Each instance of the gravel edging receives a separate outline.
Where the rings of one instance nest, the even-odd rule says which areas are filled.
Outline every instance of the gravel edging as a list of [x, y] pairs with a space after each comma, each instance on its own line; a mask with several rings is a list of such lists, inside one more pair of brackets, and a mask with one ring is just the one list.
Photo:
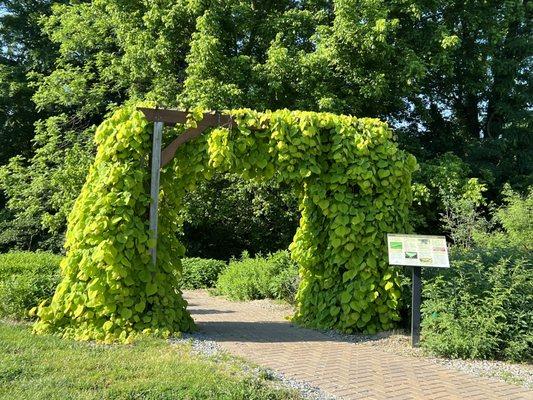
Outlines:
[[[279, 372], [266, 368], [255, 366], [249, 362], [245, 362], [240, 365], [244, 373], [250, 374], [256, 378], [266, 379], [273, 382], [277, 386], [295, 390], [305, 399], [312, 400], [335, 400], [339, 398], [328, 394], [316, 387], [312, 386], [305, 382], [292, 379]], [[221, 357], [225, 357], [229, 356], [235, 359], [215, 341], [201, 332], [184, 333], [178, 338], [169, 338], [170, 344], [190, 344], [193, 352], [216, 360]]]

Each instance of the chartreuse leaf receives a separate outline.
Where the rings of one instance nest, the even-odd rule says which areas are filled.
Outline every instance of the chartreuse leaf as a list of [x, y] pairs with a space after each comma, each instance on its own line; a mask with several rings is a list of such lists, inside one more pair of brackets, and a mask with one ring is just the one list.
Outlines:
[[[184, 249], [178, 240], [180, 222], [178, 210], [183, 209], [183, 197], [201, 181], [218, 172], [230, 172], [254, 179], [273, 179], [293, 185], [300, 194], [301, 221], [290, 248], [293, 257], [300, 265], [301, 278], [295, 321], [314, 326], [340, 329], [345, 331], [390, 329], [399, 316], [397, 308], [401, 294], [390, 271], [382, 268], [386, 261], [385, 233], [408, 230], [408, 207], [411, 196], [410, 175], [417, 167], [415, 158], [399, 150], [387, 125], [375, 119], [288, 110], [261, 112], [245, 109], [228, 111], [235, 121], [231, 129], [224, 127], [210, 130], [179, 148], [173, 162], [161, 169], [161, 195], [158, 242], [149, 234], [147, 217], [150, 204], [150, 169], [145, 166], [151, 152], [152, 125], [132, 106], [120, 108], [96, 130], [97, 152], [93, 166], [69, 217], [65, 246], [67, 251], [62, 267], [65, 273], [51, 304], [42, 304], [35, 310], [39, 319], [34, 328], [36, 333], [56, 332], [63, 336], [81, 340], [114, 341], [130, 342], [137, 334], [169, 334], [177, 329], [188, 330], [194, 327], [180, 292], [176, 290]], [[182, 133], [183, 129], [197, 126], [205, 111], [197, 107], [192, 109], [186, 124], [175, 129], [165, 128], [165, 140]], [[157, 264], [152, 263], [149, 249], [157, 246]]]

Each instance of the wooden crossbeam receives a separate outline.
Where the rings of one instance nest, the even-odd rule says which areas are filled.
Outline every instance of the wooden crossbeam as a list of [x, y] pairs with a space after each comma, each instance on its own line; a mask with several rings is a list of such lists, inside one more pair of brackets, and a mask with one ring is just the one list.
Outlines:
[[[166, 148], [162, 150], [160, 167], [167, 165], [171, 161], [180, 145], [184, 144], [188, 141], [201, 135], [207, 128], [219, 126], [231, 126], [234, 122], [233, 118], [229, 115], [216, 112], [211, 113], [204, 113], [202, 120], [197, 123], [197, 127], [188, 129], [169, 144]], [[138, 110], [144, 113], [145, 117], [150, 121], [154, 122], [162, 122], [166, 125], [173, 126], [177, 124], [183, 124], [187, 122], [188, 112], [171, 109], [148, 108], [139, 107]]]
[[[138, 110], [142, 112], [149, 121], [154, 122], [162, 122], [166, 125], [172, 126], [178, 124], [183, 124], [187, 122], [187, 118], [190, 113], [186, 111], [182, 111], [173, 109], [151, 108], [139, 107]], [[203, 120], [211, 126], [226, 125], [233, 122], [233, 118], [229, 115], [220, 113], [221, 112], [216, 112], [204, 113], [203, 116]]]
[[198, 122], [196, 128], [190, 128], [185, 131], [175, 139], [167, 146], [163, 149], [161, 157], [161, 167], [167, 165], [173, 158], [178, 148], [183, 144], [194, 138], [200, 136], [207, 128], [218, 125], [213, 125], [208, 122], [204, 120]]
[[138, 110], [142, 112], [149, 121], [154, 122], [163, 122], [167, 125], [174, 125], [178, 123], [182, 124], [186, 122], [188, 113], [186, 111], [182, 111], [170, 109], [152, 108], [139, 107]]

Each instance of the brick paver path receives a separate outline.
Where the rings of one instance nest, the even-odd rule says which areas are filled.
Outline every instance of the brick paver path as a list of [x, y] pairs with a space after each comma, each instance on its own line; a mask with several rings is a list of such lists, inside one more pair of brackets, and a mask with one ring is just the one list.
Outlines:
[[306, 382], [342, 399], [481, 399], [533, 399], [533, 392], [520, 387], [447, 369], [419, 358], [397, 355], [385, 352], [375, 347], [331, 338], [323, 333], [295, 326], [285, 319], [287, 312], [274, 307], [266, 307], [256, 303], [231, 302], [219, 297], [211, 297], [204, 291], [185, 291], [184, 296], [189, 303], [189, 309], [200, 330], [208, 339], [213, 340], [230, 352], [263, 366], [276, 370], [293, 379]]

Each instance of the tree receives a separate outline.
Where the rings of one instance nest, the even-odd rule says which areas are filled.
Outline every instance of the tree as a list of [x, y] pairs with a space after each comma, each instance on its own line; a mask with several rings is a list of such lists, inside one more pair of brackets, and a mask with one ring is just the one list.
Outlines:
[[6, 166], [0, 169], [0, 182], [8, 198], [7, 207], [13, 215], [0, 223], [3, 228], [0, 234], [0, 249], [19, 248], [32, 250], [38, 248], [61, 252], [63, 245], [66, 219], [84, 181], [93, 158], [93, 145], [92, 138], [94, 131], [89, 129], [81, 133], [74, 131], [62, 131], [67, 123], [65, 116], [49, 118], [36, 124], [36, 134], [34, 140], [35, 152], [29, 160], [21, 156], [14, 156]]
[[[93, 155], [92, 137], [95, 125], [101, 121], [109, 109], [131, 97], [144, 96], [165, 100], [156, 94], [163, 93], [172, 98], [166, 89], [177, 90], [176, 81], [170, 80], [170, 70], [160, 70], [161, 65], [174, 65], [174, 60], [161, 54], [174, 54], [174, 48], [164, 47], [175, 42], [176, 36], [170, 35], [173, 41], [157, 38], [162, 18], [172, 12], [171, 2], [167, 2], [167, 8], [155, 14], [153, 19], [142, 17], [147, 13], [158, 9], [155, 5], [148, 9], [138, 8], [135, 2], [85, 2], [75, 3], [26, 1], [28, 2], [7, 2], [2, 33], [11, 39], [13, 50], [6, 48], [6, 53], [13, 54], [14, 71], [26, 80], [19, 84], [10, 76], [3, 100], [11, 108], [1, 115], [11, 116], [13, 121], [22, 121], [25, 136], [14, 135], [18, 128], [9, 120], [1, 134], [12, 138], [12, 144], [2, 162], [17, 154], [2, 170], [0, 185], [9, 199], [1, 224], [4, 229], [0, 239], [0, 247], [44, 248], [61, 249], [65, 228], [66, 216], [84, 181], [87, 169]], [[12, 97], [16, 94], [12, 88], [20, 88], [22, 96], [16, 96], [22, 106], [14, 110]], [[187, 35], [181, 24], [168, 30]], [[35, 130], [37, 134], [35, 141], [29, 144]]]
[[[398, 0], [382, 1], [350, 0], [217, 1], [161, 0], [156, 3], [133, 0], [101, 0], [90, 2], [54, 3], [51, 14], [42, 20], [43, 31], [39, 31], [35, 16], [30, 29], [59, 52], [51, 68], [27, 67], [35, 86], [22, 97], [20, 109], [4, 113], [24, 122], [30, 139], [32, 123], [38, 118], [57, 117], [65, 122], [50, 131], [48, 141], [58, 134], [57, 142], [70, 146], [78, 134], [83, 139], [110, 109], [131, 99], [149, 99], [166, 106], [222, 108], [250, 107], [261, 110], [282, 108], [327, 111], [386, 119], [394, 126], [403, 146], [426, 165], [448, 153], [457, 155], [487, 187], [487, 199], [494, 200], [505, 182], [522, 191], [532, 183], [531, 59], [531, 8], [525, 0], [501, 1]], [[27, 11], [47, 2], [7, 2], [13, 10], [18, 3], [25, 5]], [[29, 184], [34, 180], [21, 169], [20, 183]], [[24, 147], [19, 140], [9, 154], [21, 154]], [[26, 117], [34, 107], [28, 102], [32, 95], [39, 115]], [[438, 210], [434, 210], [428, 221], [438, 221]], [[20, 165], [33, 164], [25, 153]], [[64, 191], [79, 191], [79, 185]], [[41, 122], [46, 126], [57, 126], [52, 122]], [[42, 220], [38, 212], [33, 219]], [[18, 31], [7, 27], [5, 32]], [[213, 189], [222, 182], [213, 182]]]
[[31, 154], [31, 146], [30, 142], [34, 132], [33, 125], [43, 114], [36, 113], [31, 100], [34, 90], [27, 75], [31, 72], [47, 73], [51, 70], [56, 54], [56, 48], [41, 30], [39, 23], [40, 18], [50, 13], [51, 0], [25, 0], [21, 1], [3, 0], [0, 3], [0, 57], [0, 140], [2, 144], [0, 151], [0, 165], [5, 163], [11, 157], [18, 154]]
[[[39, 22], [41, 17], [51, 13], [51, 0], [25, 0], [21, 1], [1, 0], [0, 5], [0, 58], [0, 144], [0, 166], [14, 156], [31, 156], [33, 150], [31, 141], [34, 135], [34, 122], [46, 115], [36, 111], [31, 99], [36, 90], [31, 84], [30, 74], [34, 72], [47, 73], [51, 71], [56, 55], [56, 48], [42, 31]], [[4, 193], [0, 192], [0, 247], [16, 245], [26, 247], [39, 232], [38, 221], [32, 216], [16, 216], [16, 212], [4, 208], [6, 201]]]
[[[300, 2], [288, 11], [279, 9], [269, 14], [252, 3], [228, 2], [208, 10], [197, 20], [197, 31], [193, 37], [184, 90], [180, 98], [184, 105], [200, 104], [216, 108], [250, 105], [259, 109], [286, 107], [293, 109], [321, 110], [385, 118], [395, 126], [403, 146], [425, 163], [450, 152], [460, 157], [476, 176], [489, 185], [488, 198], [494, 201], [505, 181], [524, 191], [532, 182], [532, 114], [530, 109], [531, 87], [531, 11], [525, 1], [491, 1], [480, 4], [474, 1], [406, 1], [370, 2], [358, 0], [336, 0], [330, 8], [321, 3], [319, 12], [306, 8], [312, 3]], [[241, 15], [253, 15], [251, 25], [243, 24]], [[266, 40], [252, 40], [257, 32], [265, 32]], [[287, 22], [278, 30], [277, 19]]]
[[492, 186], [492, 199], [505, 182], [509, 181], [523, 190], [531, 183], [532, 150], [531, 131], [533, 122], [529, 104], [532, 95], [531, 76], [532, 49], [531, 36], [531, 9], [526, 1], [490, 1], [481, 3], [473, 1], [450, 2], [444, 1], [431, 3], [421, 9], [414, 30], [407, 24], [401, 24], [411, 32], [410, 36], [421, 54], [425, 54], [424, 74], [419, 81], [418, 87], [407, 99], [412, 111], [404, 114], [406, 140], [412, 141], [411, 150], [428, 158], [451, 150], [469, 163], [476, 175], [482, 178]]

